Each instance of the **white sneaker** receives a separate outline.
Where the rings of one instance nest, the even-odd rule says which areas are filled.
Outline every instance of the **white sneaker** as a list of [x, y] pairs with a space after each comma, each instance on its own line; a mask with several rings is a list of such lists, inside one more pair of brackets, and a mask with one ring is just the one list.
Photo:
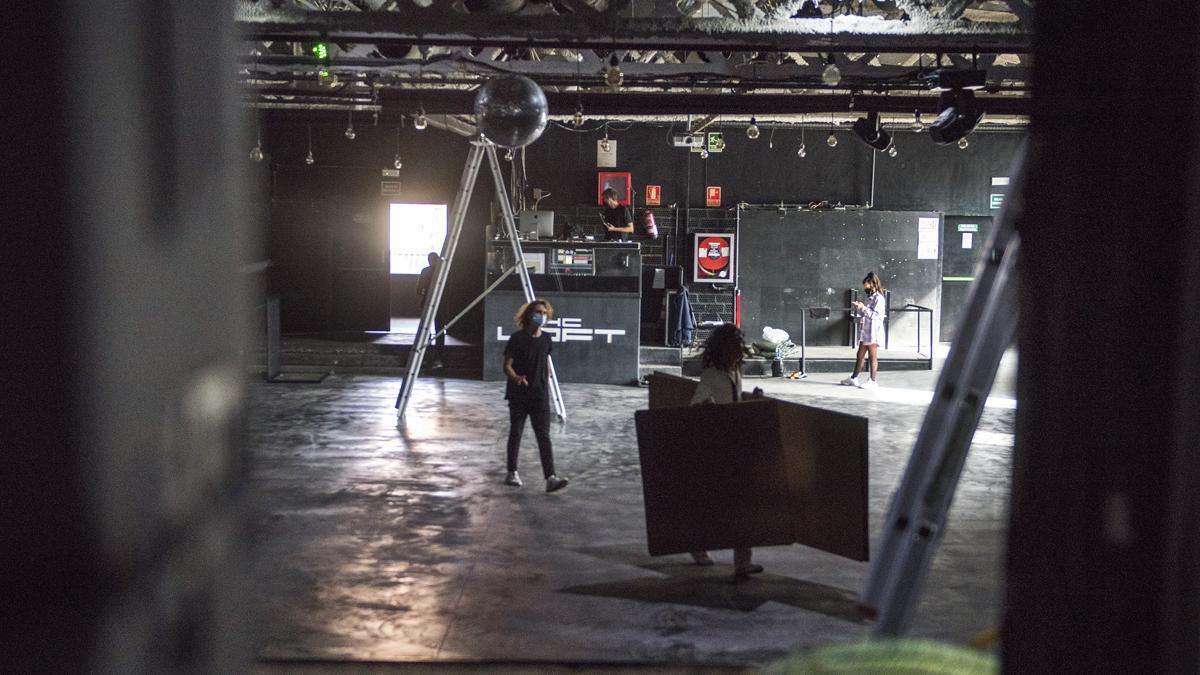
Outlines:
[[868, 379], [868, 380], [860, 382], [857, 386], [862, 389], [878, 389], [878, 384], [876, 380]]
[[859, 378], [852, 376], [839, 381], [841, 385], [859, 387]]
[[523, 485], [522, 481], [516, 471], [511, 471], [507, 473], [505, 481], [504, 481], [506, 485], [515, 486], [519, 487]]

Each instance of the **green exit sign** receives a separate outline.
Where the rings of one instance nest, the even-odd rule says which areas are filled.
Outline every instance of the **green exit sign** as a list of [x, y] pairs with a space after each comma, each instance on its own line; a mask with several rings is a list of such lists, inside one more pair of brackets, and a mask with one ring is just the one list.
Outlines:
[[1003, 193], [991, 193], [990, 196], [990, 209], [1000, 209], [1003, 203], [1004, 195]]
[[961, 223], [957, 227], [957, 231], [961, 233], [968, 232], [972, 233], [976, 233], [980, 230], [978, 224]]

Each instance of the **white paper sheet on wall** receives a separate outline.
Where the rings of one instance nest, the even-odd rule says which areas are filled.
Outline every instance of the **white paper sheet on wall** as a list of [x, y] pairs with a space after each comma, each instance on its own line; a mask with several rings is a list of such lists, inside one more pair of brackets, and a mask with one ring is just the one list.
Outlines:
[[973, 248], [973, 233], [967, 232], [961, 233], [962, 239], [961, 247], [964, 249], [969, 249]]
[[918, 219], [918, 232], [917, 259], [937, 259], [939, 252], [939, 234], [938, 230], [939, 218], [931, 218], [923, 217]]

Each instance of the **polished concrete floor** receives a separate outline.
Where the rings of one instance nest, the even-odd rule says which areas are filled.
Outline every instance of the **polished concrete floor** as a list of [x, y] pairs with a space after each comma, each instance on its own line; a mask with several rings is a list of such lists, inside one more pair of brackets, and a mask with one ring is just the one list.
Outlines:
[[[570, 419], [551, 428], [559, 470], [573, 481], [565, 491], [549, 495], [543, 492], [533, 434], [527, 430], [521, 461], [524, 489], [502, 485], [507, 418], [500, 383], [424, 378], [417, 384], [406, 423], [398, 427], [393, 408], [398, 378], [334, 375], [320, 384], [254, 384], [250, 414], [251, 485], [257, 504], [258, 575], [253, 601], [260, 614], [260, 656], [275, 659], [754, 665], [811, 645], [862, 638], [870, 631], [853, 609], [867, 566], [800, 546], [755, 549], [767, 573], [740, 584], [730, 581], [731, 552], [716, 552], [718, 566], [700, 569], [681, 556], [654, 558], [647, 555], [633, 411], [646, 407], [647, 389], [567, 383], [563, 388]], [[961, 643], [996, 622], [1015, 405], [1012, 392], [1014, 358], [1006, 362], [980, 426], [915, 626], [915, 634]], [[911, 448], [937, 374], [917, 371], [881, 374], [881, 389], [873, 392], [837, 386], [838, 375], [812, 375], [808, 380], [750, 379], [772, 396], [869, 417], [871, 533], [875, 536]]]

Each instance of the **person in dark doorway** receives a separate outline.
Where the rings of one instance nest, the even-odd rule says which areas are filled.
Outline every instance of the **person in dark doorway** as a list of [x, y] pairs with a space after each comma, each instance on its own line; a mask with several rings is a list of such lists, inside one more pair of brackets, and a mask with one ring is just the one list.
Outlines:
[[[872, 271], [863, 280], [864, 291], [867, 295], [867, 302], [855, 301], [851, 303], [857, 312], [859, 325], [859, 341], [855, 367], [850, 377], [842, 380], [840, 384], [867, 389], [877, 389], [878, 359], [877, 355], [878, 343], [883, 336], [886, 298], [882, 282], [876, 272]], [[869, 380], [865, 381], [860, 380], [860, 374], [864, 365], [864, 358], [869, 355], [870, 359], [870, 371]]]
[[[715, 328], [706, 341], [701, 359], [702, 371], [699, 385], [691, 401], [691, 405], [710, 404], [726, 404], [742, 400], [742, 385], [741, 366], [744, 362], [746, 352], [742, 330], [735, 325], [726, 323]], [[734, 548], [734, 578], [745, 580], [749, 575], [763, 573], [763, 566], [752, 563], [752, 548]], [[690, 553], [694, 561], [700, 566], [710, 566], [715, 563], [705, 550]], [[756, 397], [762, 396], [762, 390], [756, 387], [751, 396]]]
[[606, 188], [602, 193], [602, 198], [605, 206], [601, 211], [602, 220], [606, 229], [606, 239], [611, 240], [627, 241], [634, 230], [633, 219], [629, 206], [620, 205], [617, 191], [612, 188]]
[[550, 336], [542, 331], [542, 327], [553, 315], [553, 309], [549, 302], [538, 299], [522, 305], [514, 317], [518, 330], [510, 337], [505, 349], [503, 369], [507, 379], [506, 392], [510, 413], [510, 429], [507, 447], [507, 472], [505, 483], [514, 486], [523, 485], [518, 473], [518, 455], [526, 417], [531, 419], [538, 447], [547, 492], [554, 492], [566, 487], [569, 480], [556, 475], [549, 431], [550, 405], [549, 358], [552, 348]]
[[[442, 263], [442, 259], [438, 253], [431, 251], [428, 255], [428, 266], [421, 271], [417, 286], [417, 293], [423, 310], [428, 299], [429, 293], [433, 278]], [[433, 352], [434, 358], [433, 365], [435, 369], [444, 367], [441, 358], [445, 343], [445, 335], [441, 334], [437, 337]], [[436, 333], [440, 328], [435, 311], [432, 321], [431, 332]]]

